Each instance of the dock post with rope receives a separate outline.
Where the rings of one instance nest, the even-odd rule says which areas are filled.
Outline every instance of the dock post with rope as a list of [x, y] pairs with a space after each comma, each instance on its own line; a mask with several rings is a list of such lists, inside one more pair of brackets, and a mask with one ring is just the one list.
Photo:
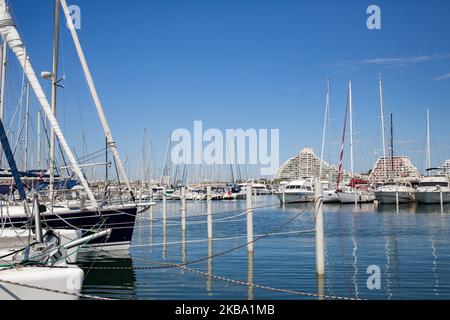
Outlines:
[[318, 276], [324, 276], [325, 272], [324, 263], [324, 241], [323, 218], [323, 186], [321, 181], [316, 181], [315, 186], [315, 192], [316, 214], [316, 234], [315, 238], [316, 242], [316, 271]]

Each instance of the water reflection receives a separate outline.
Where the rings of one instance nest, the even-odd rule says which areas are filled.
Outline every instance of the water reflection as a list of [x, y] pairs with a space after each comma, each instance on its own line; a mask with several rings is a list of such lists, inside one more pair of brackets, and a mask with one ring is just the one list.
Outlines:
[[[326, 278], [315, 278], [314, 234], [281, 234], [261, 240], [255, 248], [255, 254], [247, 254], [245, 248], [214, 259], [205, 259], [203, 263], [193, 264], [193, 268], [233, 279], [245, 280], [250, 283], [256, 282], [269, 286], [302, 291], [324, 295], [370, 299], [389, 299], [450, 298], [450, 273], [445, 269], [450, 263], [450, 242], [448, 235], [450, 228], [450, 206], [446, 205], [444, 209], [445, 214], [440, 215], [440, 206], [422, 206], [412, 203], [400, 205], [398, 214], [395, 205], [353, 204], [348, 205], [324, 204], [326, 259]], [[134, 267], [130, 258], [115, 260], [111, 257], [96, 257], [99, 261], [93, 265], [128, 266], [127, 270], [110, 271], [94, 269], [88, 272], [84, 292], [117, 298], [133, 298], [137, 295], [144, 299], [255, 299], [254, 287], [248, 286], [235, 286], [207, 277], [202, 278], [178, 269], [130, 270]], [[187, 227], [187, 233], [182, 231], [178, 220], [172, 219], [149, 227], [148, 221], [139, 221], [133, 239], [133, 246], [142, 243], [142, 247], [130, 249], [134, 258], [160, 262], [165, 261], [186, 262], [211, 256], [213, 252], [222, 252], [245, 243], [245, 220], [217, 224], [214, 235], [223, 240], [211, 242], [206, 239], [206, 217], [190, 221]], [[312, 204], [289, 204], [255, 211], [254, 234], [263, 234], [303, 210], [313, 211]], [[382, 271], [382, 290], [369, 290], [366, 285], [367, 278], [366, 268], [371, 265], [378, 265]], [[223, 203], [213, 202], [214, 212], [234, 211], [245, 207], [245, 201]], [[310, 230], [314, 223], [305, 218], [297, 220], [282, 231]], [[257, 299], [297, 298], [291, 296], [263, 290], [257, 290]], [[201, 203], [187, 203], [190, 214], [205, 213], [205, 205]], [[167, 215], [172, 218], [179, 208], [179, 203], [169, 204]], [[153, 211], [155, 221], [161, 221], [163, 214], [161, 205]], [[259, 197], [257, 205], [274, 204], [274, 199]], [[86, 259], [82, 266], [87, 270], [95, 259]], [[153, 246], [146, 247], [151, 238]], [[244, 238], [232, 239], [233, 235]], [[187, 235], [190, 241], [187, 249]], [[143, 265], [137, 260], [135, 265]]]
[[322, 300], [326, 299], [324, 297], [325, 293], [324, 276], [322, 275], [317, 275], [317, 280], [318, 298], [320, 300]]
[[392, 288], [396, 288], [398, 285], [398, 278], [399, 266], [397, 240], [395, 221], [391, 215], [383, 215], [383, 222], [385, 238], [385, 250], [386, 262], [385, 269], [386, 289], [387, 299], [392, 299], [393, 295]]
[[[208, 252], [207, 269], [207, 273], [211, 275], [213, 274], [212, 260], [214, 259], [212, 258], [213, 252], [213, 243], [212, 239], [209, 239], [208, 242]], [[208, 276], [207, 278], [206, 285], [206, 289], [208, 293], [209, 296], [212, 296], [213, 292], [212, 287], [212, 277]]]
[[[101, 296], [119, 299], [136, 299], [135, 291], [136, 277], [133, 268], [133, 260], [129, 257], [119, 258], [103, 253], [98, 254], [81, 254], [79, 255], [77, 264], [85, 271], [85, 279], [83, 283], [83, 288], [82, 293], [87, 294], [93, 294], [97, 295], [101, 292]], [[116, 255], [126, 256], [123, 251], [122, 254], [116, 251]]]
[[[248, 266], [247, 269], [247, 281], [250, 285], [254, 283], [254, 253], [255, 252], [251, 251], [247, 253]], [[255, 300], [254, 299], [254, 287], [252, 286], [247, 286], [247, 297], [249, 301]]]

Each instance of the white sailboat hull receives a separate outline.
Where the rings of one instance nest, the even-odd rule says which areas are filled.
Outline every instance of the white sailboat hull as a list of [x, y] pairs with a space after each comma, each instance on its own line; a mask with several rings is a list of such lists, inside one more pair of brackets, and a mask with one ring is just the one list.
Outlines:
[[374, 201], [376, 196], [372, 193], [346, 192], [339, 192], [337, 193], [341, 203], [343, 204], [362, 203], [369, 203]]
[[323, 194], [323, 203], [339, 203], [340, 201], [340, 199], [336, 191], [332, 190], [333, 191], [324, 191]]
[[[79, 294], [81, 291], [84, 274], [83, 270], [75, 266], [71, 266], [66, 268], [28, 267], [20, 269], [0, 270], [0, 300], [77, 300], [78, 296], [61, 293], [66, 292], [72, 294]], [[27, 287], [28, 286], [48, 289], [45, 290]], [[3, 282], [7, 281], [11, 283]]]
[[[379, 203], [384, 204], [396, 204], [397, 202], [397, 192], [395, 191], [382, 191], [378, 192], [375, 192], [376, 199], [377, 199]], [[398, 202], [401, 203], [406, 203], [414, 201], [414, 193], [409, 192], [399, 191], [398, 194]]]

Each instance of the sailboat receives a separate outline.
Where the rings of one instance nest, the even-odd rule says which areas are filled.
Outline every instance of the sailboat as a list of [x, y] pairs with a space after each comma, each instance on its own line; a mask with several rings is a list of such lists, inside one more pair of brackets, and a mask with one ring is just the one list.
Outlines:
[[[352, 82], [353, 81], [349, 80], [348, 91], [348, 102], [346, 111], [345, 115], [344, 130], [341, 148], [341, 156], [339, 169], [338, 176], [337, 186], [338, 190], [337, 193], [341, 203], [343, 204], [354, 203], [367, 203], [375, 201], [375, 196], [373, 192], [366, 187], [366, 181], [358, 179], [355, 179], [354, 174], [353, 151], [353, 119]], [[347, 110], [349, 112], [350, 120], [350, 148], [351, 170], [351, 181], [350, 186], [345, 187], [344, 189], [340, 189], [339, 187], [342, 170], [343, 153], [345, 140], [345, 130], [346, 124]]]
[[[100, 226], [104, 228], [112, 229], [111, 235], [106, 239], [97, 239], [90, 242], [94, 246], [107, 247], [111, 249], [125, 249], [129, 247], [131, 241], [138, 208], [147, 208], [148, 204], [137, 204], [130, 184], [127, 177], [99, 98], [82, 49], [65, 0], [59, 0], [65, 15], [86, 77], [87, 82], [107, 138], [109, 148], [112, 152], [119, 173], [126, 187], [130, 193], [130, 202], [113, 205], [98, 202], [62, 132], [57, 120], [38, 79], [29, 58], [24, 44], [18, 32], [5, 0], [0, 0], [0, 33], [3, 40], [15, 55], [28, 81], [30, 86], [47, 118], [53, 131], [70, 163], [70, 167], [74, 172], [84, 191], [79, 193], [82, 198], [87, 197], [89, 201], [80, 201], [77, 207], [63, 205], [57, 206], [50, 203], [41, 207], [43, 218], [47, 227], [53, 229], [82, 229], [84, 235], [91, 234], [92, 230]], [[29, 219], [24, 213], [23, 206], [10, 206], [8, 219], [3, 219], [2, 223], [8, 227], [21, 228], [27, 225]], [[59, 11], [59, 6], [55, 6], [55, 12]], [[26, 196], [21, 194], [21, 198]]]
[[[393, 134], [393, 123], [392, 114], [390, 115], [391, 125], [391, 132], [390, 161], [390, 166], [389, 177], [382, 186], [378, 187], [375, 191], [375, 196], [379, 203], [384, 204], [406, 203], [414, 200], [416, 190], [412, 187], [411, 183], [407, 181], [403, 181], [395, 179], [394, 174], [394, 157]], [[384, 164], [385, 176], [386, 174], [386, 157], [383, 158]]]
[[[0, 281], [0, 299], [5, 300], [42, 299], [57, 299], [78, 298], [84, 276], [83, 270], [76, 266], [67, 264], [70, 250], [82, 243], [77, 241], [81, 234], [79, 230], [66, 231], [62, 229], [58, 232], [49, 229], [44, 235], [42, 230], [40, 210], [37, 195], [34, 196], [33, 208], [31, 212], [22, 182], [5, 131], [2, 120], [0, 118], [0, 140], [2, 148], [5, 154], [21, 198], [23, 214], [27, 217], [27, 228], [21, 229], [3, 227], [0, 233]], [[1, 207], [2, 215], [8, 216], [8, 208]], [[31, 232], [32, 223], [36, 228], [33, 236]], [[76, 255], [77, 251], [71, 251], [70, 255]]]
[[431, 204], [450, 203], [450, 182], [448, 176], [444, 174], [444, 170], [441, 168], [431, 168], [431, 156], [430, 133], [430, 123], [429, 110], [427, 110], [427, 123], [426, 127], [427, 135], [427, 167], [426, 171], [428, 176], [423, 177], [419, 182], [416, 193], [416, 199], [418, 203]]
[[[327, 128], [329, 119], [330, 109], [330, 81], [328, 77], [327, 82], [326, 103], [324, 121], [323, 132], [321, 152], [320, 166], [319, 171], [319, 179], [322, 179], [324, 155], [325, 142], [327, 133]], [[340, 200], [337, 194], [336, 189], [331, 188], [331, 177], [328, 177], [329, 180], [325, 181], [321, 181], [323, 189], [323, 203], [339, 203]]]

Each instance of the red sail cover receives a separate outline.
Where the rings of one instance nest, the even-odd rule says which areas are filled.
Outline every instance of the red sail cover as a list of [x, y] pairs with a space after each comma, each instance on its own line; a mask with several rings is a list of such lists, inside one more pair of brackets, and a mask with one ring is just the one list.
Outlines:
[[354, 178], [351, 180], [350, 187], [355, 188], [363, 186], [367, 186], [369, 182], [366, 180], [360, 179], [356, 179]]

